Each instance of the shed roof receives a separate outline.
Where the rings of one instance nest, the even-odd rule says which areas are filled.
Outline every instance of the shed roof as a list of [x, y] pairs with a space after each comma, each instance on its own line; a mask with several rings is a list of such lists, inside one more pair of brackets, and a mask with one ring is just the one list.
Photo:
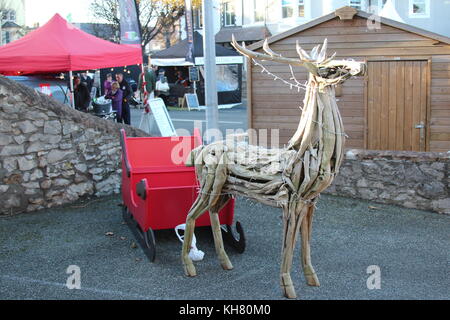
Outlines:
[[[338, 12], [348, 8], [354, 9], [350, 7], [343, 7], [331, 13], [318, 18], [311, 21], [288, 30], [268, 38], [268, 44], [284, 39], [298, 33], [314, 27], [318, 25], [336, 18], [338, 18]], [[413, 26], [408, 24], [403, 23], [383, 17], [379, 17], [379, 21], [383, 24], [422, 36], [435, 40], [439, 41], [446, 44], [450, 44], [450, 38], [445, 36], [441, 35], [419, 28]], [[363, 11], [355, 9], [356, 13], [353, 17], [357, 16], [361, 18], [368, 19], [374, 16], [372, 15], [374, 14]], [[252, 50], [262, 48], [264, 41], [262, 40], [247, 47]]]
[[268, 30], [266, 26], [254, 26], [252, 27], [231, 27], [223, 28], [216, 34], [215, 38], [217, 43], [226, 43], [232, 41], [232, 35], [234, 35], [237, 41], [257, 41], [262, 40], [271, 35], [270, 31]]

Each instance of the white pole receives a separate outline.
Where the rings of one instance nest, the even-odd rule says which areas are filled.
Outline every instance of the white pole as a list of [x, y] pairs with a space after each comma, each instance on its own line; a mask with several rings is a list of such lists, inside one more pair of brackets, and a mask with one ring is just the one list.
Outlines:
[[69, 71], [70, 85], [70, 90], [71, 94], [70, 95], [72, 109], [73, 107], [75, 110], [74, 94], [74, 90], [73, 77], [73, 72], [71, 71]]
[[212, 143], [215, 135], [214, 131], [218, 130], [218, 102], [216, 80], [216, 59], [214, 26], [213, 11], [213, 0], [203, 0], [203, 25], [204, 35], [203, 40], [204, 56], [205, 78], [205, 95], [206, 117], [206, 143]]
[[3, 44], [3, 35], [2, 33], [3, 29], [2, 31], [3, 19], [3, 10], [0, 10], [0, 46], [4, 45]]

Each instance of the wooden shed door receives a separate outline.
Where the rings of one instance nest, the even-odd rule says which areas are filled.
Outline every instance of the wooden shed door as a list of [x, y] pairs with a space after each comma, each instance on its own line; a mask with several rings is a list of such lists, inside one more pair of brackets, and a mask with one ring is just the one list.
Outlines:
[[383, 150], [426, 151], [427, 104], [428, 82], [428, 75], [429, 69], [427, 60], [420, 61], [384, 61], [368, 62], [368, 70], [367, 95], [368, 101], [367, 108], [367, 143], [368, 149]]

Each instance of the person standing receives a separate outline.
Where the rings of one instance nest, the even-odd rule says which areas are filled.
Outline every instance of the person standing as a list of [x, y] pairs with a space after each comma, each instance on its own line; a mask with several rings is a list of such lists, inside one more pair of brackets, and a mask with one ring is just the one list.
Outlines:
[[111, 87], [111, 91], [107, 92], [109, 93], [105, 95], [105, 98], [113, 100], [112, 101], [112, 109], [117, 112], [116, 113], [117, 117], [116, 119], [118, 123], [122, 123], [122, 111], [123, 93], [118, 82], [112, 82]]
[[[152, 67], [145, 66], [144, 69], [144, 75], [146, 87], [147, 92], [149, 96], [149, 99], [154, 99], [155, 97], [156, 80], [156, 76], [155, 72]], [[139, 77], [139, 82], [138, 86], [142, 94], [144, 93], [142, 80], [143, 78], [142, 72]]]
[[117, 74], [116, 75], [116, 79], [119, 84], [121, 90], [123, 95], [122, 104], [122, 113], [121, 115], [124, 123], [130, 125], [131, 123], [131, 116], [130, 111], [129, 100], [132, 94], [132, 91], [130, 86], [126, 80], [124, 78], [123, 73], [119, 73]]
[[90, 95], [93, 85], [93, 81], [90, 76], [86, 75], [88, 74], [84, 72], [85, 73], [81, 73], [81, 82], [85, 84], [88, 90], [88, 91]]
[[159, 72], [157, 78], [156, 86], [155, 91], [155, 96], [156, 96], [162, 99], [167, 106], [169, 102], [170, 90], [170, 88], [167, 77], [165, 75], [165, 70], [162, 68], [158, 70]]
[[189, 86], [189, 84], [187, 80], [185, 79], [181, 70], [177, 70], [179, 71], [176, 71], [176, 80], [175, 84], [180, 84], [185, 88]]
[[105, 96], [109, 94], [111, 92], [112, 88], [113, 79], [112, 78], [112, 74], [110, 73], [109, 72], [106, 76], [106, 80], [104, 82], [104, 94]]
[[80, 111], [87, 112], [87, 110], [89, 106], [91, 98], [87, 87], [85, 83], [81, 82], [80, 78], [77, 76], [75, 76], [73, 82], [74, 80], [74, 100], [75, 108]]

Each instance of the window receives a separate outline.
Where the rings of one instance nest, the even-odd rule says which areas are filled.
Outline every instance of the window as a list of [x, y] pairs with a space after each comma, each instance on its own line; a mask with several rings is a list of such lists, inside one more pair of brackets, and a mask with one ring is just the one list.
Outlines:
[[4, 10], [2, 13], [2, 18], [3, 22], [9, 21], [16, 22], [16, 12], [13, 10]]
[[412, 18], [429, 18], [430, 16], [430, 1], [428, 0], [410, 0], [409, 3], [409, 16]]
[[373, 13], [377, 13], [382, 10], [382, 9], [387, 2], [387, 0], [348, 0], [348, 5], [358, 10], [361, 10]]
[[306, 18], [307, 14], [306, 13], [306, 0], [282, 0], [281, 4], [282, 8], [282, 19], [297, 17], [302, 18]]
[[3, 44], [7, 44], [11, 42], [10, 36], [10, 32], [8, 31], [2, 31], [2, 38]]
[[[384, 7], [387, 2], [387, 0], [368, 0], [368, 6], [367, 11], [372, 13], [379, 14], [380, 12]], [[395, 4], [394, 0], [392, 2], [395, 8]]]
[[197, 9], [193, 10], [193, 19], [194, 29], [201, 29], [203, 26], [203, 20], [201, 7]]
[[261, 0], [255, 0], [253, 1], [254, 5], [254, 22], [261, 22], [265, 20], [266, 2], [267, 1]]
[[305, 0], [298, 0], [298, 17], [305, 17]]
[[235, 8], [234, 1], [224, 1], [223, 6], [223, 14], [222, 12], [223, 20], [223, 25], [226, 26], [234, 26], [235, 24], [236, 19], [235, 12]]
[[358, 10], [362, 10], [363, 9], [362, 4], [362, 0], [349, 0], [349, 6], [350, 6]]
[[10, 10], [9, 13], [9, 21], [11, 21], [15, 22], [16, 20], [16, 12], [14, 10]]
[[282, 17], [285, 18], [289, 18], [293, 17], [294, 7], [294, 0], [282, 0]]

